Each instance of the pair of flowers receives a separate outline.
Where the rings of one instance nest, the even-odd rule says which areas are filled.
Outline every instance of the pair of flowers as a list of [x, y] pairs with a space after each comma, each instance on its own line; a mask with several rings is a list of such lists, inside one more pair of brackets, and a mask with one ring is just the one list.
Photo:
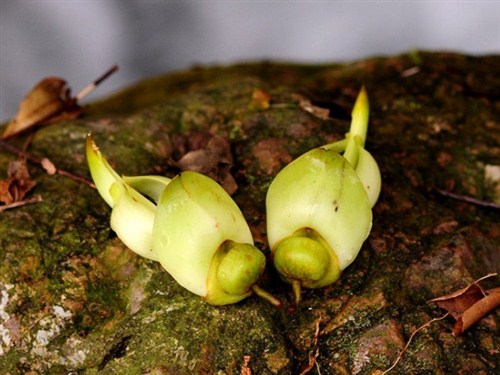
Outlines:
[[[205, 299], [209, 304], [222, 305], [235, 303], [255, 293], [280, 306], [280, 301], [256, 285], [265, 268], [266, 259], [262, 252], [254, 246], [252, 235], [240, 209], [223, 188], [210, 178], [196, 172], [186, 171], [171, 179], [160, 176], [141, 176], [127, 177], [118, 175], [108, 163], [89, 134], [86, 143], [86, 153], [91, 175], [101, 196], [111, 208], [111, 227], [126, 246], [141, 256], [160, 262], [166, 271], [182, 286]], [[362, 88], [353, 109], [350, 131], [343, 140], [314, 149], [296, 159], [281, 170], [270, 185], [266, 199], [268, 241], [270, 246], [274, 265], [284, 280], [293, 286], [296, 301], [300, 301], [301, 287], [318, 288], [334, 283], [340, 277], [341, 271], [353, 262], [372, 227], [372, 208], [378, 198], [381, 186], [380, 171], [374, 158], [364, 149], [369, 113], [367, 93]]]

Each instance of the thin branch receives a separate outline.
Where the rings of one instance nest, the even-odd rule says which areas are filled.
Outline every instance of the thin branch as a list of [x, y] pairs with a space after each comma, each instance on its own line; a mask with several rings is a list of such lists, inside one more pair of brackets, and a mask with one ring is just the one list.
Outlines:
[[308, 365], [300, 374], [300, 375], [304, 375], [309, 373], [315, 365], [316, 365], [318, 373], [320, 374], [319, 366], [316, 360], [319, 355], [319, 346], [318, 344], [320, 328], [320, 324], [322, 319], [322, 315], [320, 314], [315, 324], [315, 331], [314, 335], [313, 346], [314, 350], [313, 351], [309, 356], [309, 360]]
[[71, 179], [75, 181], [83, 183], [87, 185], [92, 188], [96, 188], [94, 183], [90, 180], [82, 176], [74, 174], [65, 170], [61, 169], [56, 169], [56, 173], [60, 175]]
[[384, 371], [381, 375], [384, 375], [391, 371], [398, 363], [405, 353], [413, 339], [416, 334], [420, 331], [426, 328], [431, 324], [437, 321], [439, 321], [445, 318], [450, 314], [446, 312], [446, 314], [440, 317], [435, 318], [425, 323], [414, 331], [411, 335], [405, 346], [399, 354], [394, 363], [389, 368]]
[[0, 206], [0, 212], [30, 204], [32, 204], [37, 203], [42, 201], [42, 197], [40, 195], [36, 195], [31, 198], [19, 201], [14, 202], [10, 204]]
[[467, 203], [487, 208], [500, 209], [500, 205], [494, 202], [486, 201], [475, 198], [468, 196], [451, 192], [446, 190], [436, 188], [434, 191], [439, 194], [443, 196], [447, 197]]
[[[24, 158], [29, 161], [40, 166], [45, 170], [49, 159], [45, 158], [39, 158], [27, 152], [19, 150], [14, 146], [4, 140], [0, 140], [0, 147], [6, 151], [19, 157]], [[56, 167], [50, 162], [53, 167], [55, 167], [55, 173], [81, 183], [83, 183], [91, 187], [95, 188], [93, 182], [82, 176], [77, 175], [63, 169], [60, 169]]]
[[76, 96], [77, 101], [79, 101], [84, 97], [87, 95], [97, 87], [100, 83], [106, 79], [112, 74], [118, 70], [118, 66], [116, 64], [112, 66], [107, 70], [107, 71], [98, 78], [81, 90]]

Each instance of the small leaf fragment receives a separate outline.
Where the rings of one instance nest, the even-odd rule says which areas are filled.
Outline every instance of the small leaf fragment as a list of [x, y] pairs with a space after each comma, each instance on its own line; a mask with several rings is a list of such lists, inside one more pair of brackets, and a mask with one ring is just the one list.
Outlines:
[[13, 198], [9, 190], [10, 183], [9, 179], [5, 179], [7, 180], [0, 180], [0, 203], [3, 203], [7, 205], [12, 203], [13, 202]]
[[265, 110], [269, 108], [270, 106], [270, 94], [262, 89], [256, 88], [252, 91], [252, 96], [250, 101], [248, 105], [249, 110]]
[[212, 136], [204, 147], [187, 152], [177, 163], [178, 167], [183, 171], [194, 171], [210, 177], [219, 183], [230, 195], [234, 193], [238, 187], [236, 182], [231, 173], [231, 169], [234, 164], [229, 142], [225, 138], [218, 136]]
[[0, 180], [0, 202], [1, 202], [7, 205], [23, 200], [27, 193], [32, 190], [37, 183], [31, 179], [24, 158], [19, 160], [11, 161], [8, 168], [8, 176], [6, 179]]
[[306, 111], [321, 119], [326, 120], [329, 118], [330, 114], [330, 110], [327, 108], [320, 107], [312, 104], [309, 100], [305, 99], [301, 99], [299, 103], [299, 107], [305, 111]]

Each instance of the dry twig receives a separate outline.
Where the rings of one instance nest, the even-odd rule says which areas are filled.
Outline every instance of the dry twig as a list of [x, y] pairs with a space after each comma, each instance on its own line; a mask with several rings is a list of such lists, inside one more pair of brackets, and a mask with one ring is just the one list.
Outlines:
[[470, 204], [476, 205], [482, 207], [494, 209], [500, 209], [500, 205], [494, 202], [486, 201], [475, 198], [468, 196], [451, 192], [446, 190], [440, 189], [434, 189], [436, 193], [441, 195], [447, 197], [460, 201]]
[[30, 204], [32, 204], [37, 203], [42, 201], [42, 197], [40, 195], [36, 195], [31, 198], [14, 202], [10, 204], [2, 205], [0, 207], [0, 212]]
[[319, 347], [318, 343], [320, 328], [320, 324], [322, 319], [322, 315], [320, 313], [320, 315], [316, 321], [315, 326], [315, 335], [314, 333], [313, 347], [314, 349], [311, 354], [310, 352], [308, 365], [300, 374], [300, 375], [304, 375], [309, 373], [316, 364], [318, 372], [319, 373], [320, 373], [318, 365], [316, 361], [316, 360], [319, 355]]
[[408, 348], [414, 337], [418, 332], [426, 328], [431, 324], [437, 321], [439, 321], [445, 318], [450, 314], [446, 312], [446, 314], [440, 317], [435, 318], [427, 322], [415, 330], [411, 335], [405, 346], [399, 354], [394, 363], [389, 368], [384, 371], [381, 375], [385, 375], [386, 374], [393, 369], [398, 363]]
[[58, 168], [47, 158], [39, 158], [34, 156], [27, 152], [18, 149], [6, 141], [0, 140], [0, 148], [4, 149], [4, 150], [21, 158], [25, 158], [27, 160], [40, 166], [50, 174], [58, 174], [62, 176], [66, 177], [78, 182], [83, 183], [91, 187], [95, 187], [93, 182], [82, 176], [77, 175], [63, 169]]

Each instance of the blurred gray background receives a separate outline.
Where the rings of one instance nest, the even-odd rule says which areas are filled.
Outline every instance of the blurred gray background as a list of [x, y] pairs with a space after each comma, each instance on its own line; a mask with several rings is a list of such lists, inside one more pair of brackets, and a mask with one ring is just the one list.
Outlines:
[[442, 50], [456, 51], [476, 55], [500, 53], [500, 1], [207, 1], [154, 1], [150, 0], [98, 1], [0, 0], [0, 122], [14, 116], [21, 98], [40, 80], [49, 74], [66, 78], [75, 94], [114, 63], [120, 65], [120, 70], [84, 101], [90, 101], [149, 76], [175, 70], [188, 68], [194, 64], [223, 64], [264, 59], [293, 61], [307, 63], [349, 61], [375, 55], [387, 55], [406, 52], [411, 49]]

